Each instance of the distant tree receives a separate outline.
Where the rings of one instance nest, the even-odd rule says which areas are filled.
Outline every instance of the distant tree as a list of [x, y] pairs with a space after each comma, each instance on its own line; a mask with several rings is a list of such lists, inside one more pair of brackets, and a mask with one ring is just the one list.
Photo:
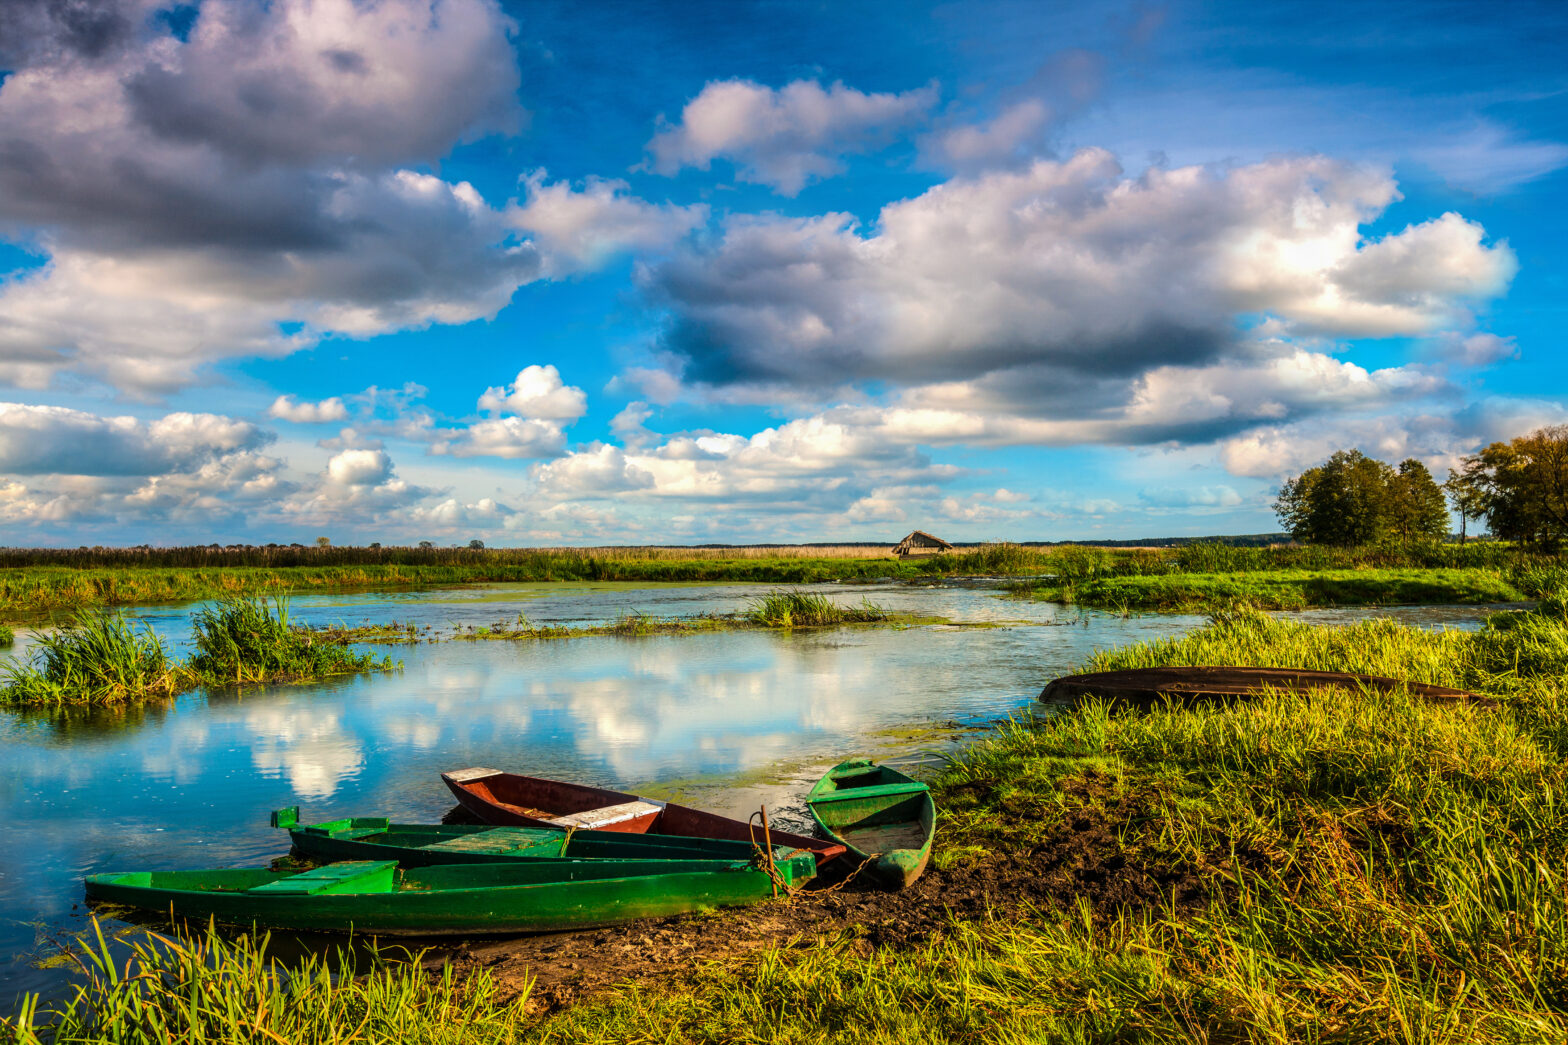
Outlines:
[[1506, 442], [1495, 442], [1463, 460], [1463, 469], [1454, 483], [1487, 520], [1493, 535], [1555, 552], [1568, 534], [1568, 425], [1548, 426]]
[[380, 542], [371, 542], [368, 547], [374, 550], [378, 550], [382, 547]]
[[329, 537], [325, 536], [318, 536], [315, 540], [315, 545], [319, 548], [326, 548], [331, 545], [331, 541]]
[[1394, 536], [1404, 541], [1442, 541], [1449, 533], [1449, 511], [1443, 492], [1423, 463], [1411, 457], [1401, 463], [1390, 486], [1390, 509], [1388, 524]]
[[483, 550], [485, 546], [483, 541], [478, 539], [472, 539], [468, 544], [468, 548], [471, 550]]
[[1359, 450], [1337, 451], [1323, 464], [1285, 482], [1276, 501], [1276, 514], [1295, 539], [1309, 543], [1340, 545], [1363, 545], [1376, 543], [1390, 535], [1391, 486], [1397, 474], [1388, 464], [1363, 455]]
[[434, 546], [433, 542], [428, 540], [423, 540], [419, 542], [418, 548], [423, 549], [432, 549]]

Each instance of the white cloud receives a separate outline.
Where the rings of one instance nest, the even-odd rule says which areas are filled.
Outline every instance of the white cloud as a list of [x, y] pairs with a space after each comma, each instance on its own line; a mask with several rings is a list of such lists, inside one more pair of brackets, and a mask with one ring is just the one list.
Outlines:
[[574, 452], [556, 461], [535, 467], [533, 475], [541, 490], [554, 497], [565, 499], [591, 494], [608, 494], [635, 490], [652, 489], [655, 485], [655, 477], [650, 471], [632, 462], [620, 448], [604, 444], [596, 444]]
[[381, 450], [349, 449], [336, 454], [329, 460], [326, 471], [327, 476], [334, 482], [345, 485], [376, 485], [384, 482], [392, 476], [392, 463], [388, 454]]
[[1236, 350], [1238, 316], [1271, 316], [1279, 333], [1339, 336], [1420, 335], [1463, 322], [1476, 302], [1502, 291], [1516, 265], [1507, 245], [1485, 246], [1480, 227], [1451, 214], [1366, 244], [1359, 230], [1398, 195], [1389, 176], [1316, 157], [1282, 159], [1224, 171], [1192, 167], [1125, 177], [1110, 154], [1090, 148], [1063, 162], [1037, 161], [1026, 170], [948, 181], [913, 199], [885, 206], [875, 229], [863, 235], [849, 216], [733, 218], [714, 248], [689, 252], [646, 273], [646, 286], [673, 315], [663, 346], [685, 365], [684, 379], [701, 385], [751, 387], [762, 402], [784, 387], [814, 388], [867, 379], [914, 386], [1030, 366], [1049, 369], [1063, 388], [1109, 376], [1131, 377], [1158, 366], [1207, 364]]
[[510, 414], [529, 418], [569, 422], [580, 418], [586, 411], [586, 395], [581, 389], [564, 384], [556, 367], [550, 364], [536, 365], [524, 367], [509, 386], [487, 388], [478, 401], [479, 409], [493, 414]]
[[595, 269], [616, 255], [627, 251], [654, 252], [666, 249], [707, 221], [707, 205], [653, 204], [624, 194], [629, 186], [623, 181], [589, 177], [579, 192], [565, 182], [545, 183], [546, 172], [539, 169], [526, 177], [527, 203], [506, 208], [506, 221], [513, 227], [531, 234], [542, 252], [547, 275], [560, 276]]
[[958, 170], [981, 170], [1010, 164], [1042, 149], [1042, 135], [1050, 125], [1052, 112], [1042, 100], [1029, 98], [1010, 105], [989, 122], [961, 125], [930, 136], [923, 144], [923, 150], [929, 158]]
[[1336, 450], [1355, 448], [1389, 462], [1416, 456], [1440, 476], [1466, 454], [1490, 442], [1510, 439], [1546, 425], [1568, 423], [1568, 407], [1555, 401], [1495, 396], [1487, 397], [1453, 412], [1383, 412], [1376, 415], [1310, 419], [1287, 425], [1261, 427], [1219, 442], [1220, 459], [1230, 474], [1277, 479], [1320, 463]]
[[37, 386], [63, 370], [102, 379], [131, 394], [157, 393], [191, 384], [204, 364], [226, 357], [287, 354], [330, 332], [358, 336], [495, 315], [519, 284], [538, 277], [539, 261], [467, 183], [449, 183], [398, 165], [439, 159], [461, 137], [516, 126], [516, 69], [504, 18], [494, 0], [276, 0], [207, 0], [189, 37], [129, 34], [122, 45], [89, 62], [66, 48], [33, 48], [0, 88], [0, 225], [32, 238], [50, 255], [47, 265], [0, 282], [2, 378]]
[[54, 474], [109, 476], [141, 476], [193, 470], [226, 454], [258, 448], [271, 441], [271, 435], [246, 422], [210, 414], [173, 413], [148, 423], [131, 417], [104, 417], [68, 408], [0, 402], [0, 474], [23, 475]]
[[460, 457], [496, 457], [510, 459], [531, 459], [559, 456], [565, 446], [565, 434], [558, 422], [506, 416], [476, 422], [463, 429], [441, 431], [431, 445], [430, 454]]
[[923, 117], [939, 97], [935, 84], [902, 93], [864, 93], [836, 82], [826, 89], [814, 81], [796, 80], [777, 90], [748, 80], [711, 81], [683, 108], [680, 123], [662, 128], [647, 145], [656, 171], [670, 176], [686, 166], [707, 170], [714, 159], [723, 158], [735, 162], [739, 179], [767, 185], [786, 195], [794, 196], [809, 182], [841, 172], [840, 154], [866, 151], [886, 142], [894, 132]]
[[297, 423], [318, 423], [338, 421], [346, 419], [348, 414], [343, 400], [336, 396], [317, 402], [298, 402], [291, 395], [281, 395], [271, 405], [268, 410], [268, 416]]

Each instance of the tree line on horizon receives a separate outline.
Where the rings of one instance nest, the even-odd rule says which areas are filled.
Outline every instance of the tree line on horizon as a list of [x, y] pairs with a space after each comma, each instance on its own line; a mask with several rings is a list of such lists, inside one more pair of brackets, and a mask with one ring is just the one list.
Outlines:
[[1293, 538], [1304, 543], [1353, 546], [1445, 540], [1449, 535], [1449, 504], [1461, 518], [1461, 542], [1469, 519], [1484, 520], [1493, 537], [1550, 552], [1557, 551], [1568, 534], [1568, 425], [1557, 425], [1492, 444], [1462, 459], [1460, 469], [1450, 469], [1447, 481], [1439, 485], [1423, 463], [1411, 457], [1395, 466], [1354, 449], [1335, 452], [1323, 463], [1283, 482], [1275, 503], [1276, 515]]

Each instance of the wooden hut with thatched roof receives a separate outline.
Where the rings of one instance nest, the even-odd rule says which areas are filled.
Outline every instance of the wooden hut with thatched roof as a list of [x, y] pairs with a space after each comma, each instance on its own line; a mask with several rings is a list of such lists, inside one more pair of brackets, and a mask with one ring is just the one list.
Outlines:
[[891, 554], [901, 558], [935, 555], [950, 551], [954, 547], [949, 543], [922, 530], [915, 530], [907, 536], [895, 547], [891, 550]]

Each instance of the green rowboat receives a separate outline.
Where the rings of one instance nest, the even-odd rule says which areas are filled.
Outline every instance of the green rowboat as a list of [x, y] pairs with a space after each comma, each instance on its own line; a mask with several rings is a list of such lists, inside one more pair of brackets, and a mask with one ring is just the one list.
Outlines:
[[[342, 860], [396, 860], [403, 868], [455, 863], [479, 863], [507, 859], [608, 859], [748, 861], [761, 854], [762, 831], [757, 829], [758, 845], [743, 841], [545, 827], [398, 824], [385, 818], [353, 817], [300, 826], [297, 806], [273, 812], [272, 826], [289, 829], [294, 849], [307, 858], [322, 862]], [[775, 861], [782, 862], [802, 850], [787, 846], [774, 846]]]
[[[180, 916], [190, 920], [294, 930], [418, 936], [562, 931], [752, 903], [773, 894], [774, 881], [765, 871], [749, 863], [702, 860], [571, 860], [567, 859], [442, 865], [400, 871], [393, 860], [340, 862], [297, 874], [256, 869], [104, 873], [86, 877], [86, 898]], [[815, 875], [815, 859], [805, 854], [775, 864], [780, 883], [796, 885]]]
[[934, 831], [935, 808], [928, 787], [893, 769], [864, 760], [843, 762], [825, 775], [809, 792], [806, 803], [816, 823], [826, 835], [846, 845], [849, 858], [868, 864], [865, 871], [895, 890], [909, 886], [922, 874], [928, 862]]

